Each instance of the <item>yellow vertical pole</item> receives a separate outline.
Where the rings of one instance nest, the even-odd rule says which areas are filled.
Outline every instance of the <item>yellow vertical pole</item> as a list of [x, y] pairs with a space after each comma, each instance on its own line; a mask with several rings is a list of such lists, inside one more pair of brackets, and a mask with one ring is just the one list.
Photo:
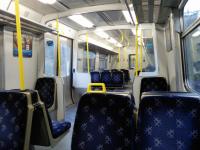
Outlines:
[[90, 73], [90, 60], [89, 49], [89, 45], [88, 32], [86, 35], [86, 42], [87, 56], [87, 63], [88, 73]]
[[141, 43], [140, 50], [140, 72], [142, 72], [143, 64], [143, 45], [142, 34], [142, 30], [141, 30], [140, 43]]
[[136, 24], [136, 35], [135, 39], [136, 49], [136, 56], [135, 69], [135, 75], [137, 78], [138, 74], [138, 24]]
[[16, 21], [17, 36], [18, 52], [18, 56], [19, 72], [20, 88], [20, 90], [24, 90], [25, 89], [24, 74], [24, 70], [23, 57], [22, 42], [21, 24], [20, 18], [19, 5], [19, 0], [15, 0], [15, 5]]
[[61, 74], [61, 48], [60, 39], [59, 26], [59, 21], [57, 17], [56, 21], [56, 25], [57, 35], [57, 43], [58, 57], [58, 75], [60, 78]]

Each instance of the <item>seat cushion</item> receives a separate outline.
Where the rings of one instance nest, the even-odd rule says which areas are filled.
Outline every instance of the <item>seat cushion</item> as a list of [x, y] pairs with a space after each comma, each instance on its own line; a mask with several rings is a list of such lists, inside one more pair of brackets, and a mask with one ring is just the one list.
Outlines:
[[72, 150], [118, 150], [116, 149], [125, 150], [130, 150], [133, 148], [134, 134], [134, 124], [133, 111], [134, 107], [130, 97], [125, 94], [85, 94], [80, 100], [76, 116], [72, 141]]
[[6, 92], [0, 92], [0, 150], [23, 150], [24, 146], [25, 136], [27, 121], [27, 110], [28, 112], [27, 105], [27, 98], [25, 94], [20, 93], [13, 91], [8, 92], [4, 91]]
[[56, 138], [63, 134], [65, 132], [70, 129], [71, 125], [71, 123], [63, 121], [59, 122], [59, 121], [52, 120], [52, 134], [54, 138]]
[[146, 93], [142, 96], [142, 100], [140, 104], [139, 113], [138, 127], [136, 139], [137, 143], [138, 150], [145, 150], [149, 149], [156, 150], [198, 150], [200, 146], [200, 100], [198, 96], [190, 93], [158, 93], [155, 92], [151, 93]]
[[115, 87], [123, 87], [123, 85], [124, 81], [123, 83], [124, 79], [123, 72], [119, 71], [116, 71], [112, 73], [112, 86]]

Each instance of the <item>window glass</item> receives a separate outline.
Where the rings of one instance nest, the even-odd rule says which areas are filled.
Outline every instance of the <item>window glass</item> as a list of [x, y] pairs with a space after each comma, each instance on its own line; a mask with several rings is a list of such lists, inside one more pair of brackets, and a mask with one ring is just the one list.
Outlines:
[[54, 53], [55, 45], [54, 43], [53, 40], [50, 39], [46, 39], [45, 42], [45, 74], [48, 76], [54, 76], [55, 74], [55, 59], [54, 61], [55, 55]]
[[99, 54], [99, 71], [102, 71], [108, 69], [108, 55], [103, 54]]
[[184, 9], [184, 28], [186, 29], [188, 27], [195, 21], [199, 18], [200, 18], [200, 6], [197, 0], [188, 0], [188, 1]]
[[198, 27], [186, 37], [184, 41], [185, 45], [185, 49], [186, 67], [186, 72], [189, 85], [191, 88], [198, 92], [200, 92], [200, 27]]
[[153, 38], [143, 38], [143, 54], [144, 52], [143, 57], [143, 68], [142, 72], [155, 72], [156, 70], [155, 59], [154, 46], [153, 42]]
[[[81, 43], [79, 44], [78, 57], [78, 62], [77, 64], [78, 72], [88, 72], [87, 61], [87, 56], [86, 45], [85, 43]], [[94, 52], [91, 48], [89, 51], [90, 61], [89, 59], [90, 65], [90, 71], [94, 71], [95, 69], [96, 56], [96, 52]]]
[[72, 44], [72, 40], [68, 39], [63, 39], [65, 38], [61, 39], [61, 75], [62, 77], [67, 76], [71, 75], [70, 74], [70, 63], [71, 59], [69, 58], [71, 58]]

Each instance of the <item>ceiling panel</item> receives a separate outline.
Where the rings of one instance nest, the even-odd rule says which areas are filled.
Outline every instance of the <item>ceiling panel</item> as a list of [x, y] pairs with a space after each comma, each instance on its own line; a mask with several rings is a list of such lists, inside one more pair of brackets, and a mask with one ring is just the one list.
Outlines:
[[108, 4], [116, 3], [120, 3], [120, 0], [58, 0], [61, 2], [65, 5], [70, 8], [77, 8], [89, 6], [101, 5]]

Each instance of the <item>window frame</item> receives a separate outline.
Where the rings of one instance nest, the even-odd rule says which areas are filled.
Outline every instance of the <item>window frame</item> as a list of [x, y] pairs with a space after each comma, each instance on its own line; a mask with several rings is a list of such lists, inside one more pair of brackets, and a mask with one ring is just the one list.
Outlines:
[[187, 1], [184, 6], [180, 9], [180, 20], [182, 33], [181, 34], [181, 50], [182, 60], [183, 76], [184, 88], [185, 86], [186, 91], [195, 93], [200, 94], [200, 92], [197, 91], [191, 87], [189, 81], [188, 74], [187, 70], [188, 70], [187, 66], [187, 62], [186, 47], [185, 40], [189, 34], [193, 32], [195, 30], [200, 26], [200, 18], [196, 19], [191, 25], [186, 28], [184, 28], [184, 9], [188, 1]]

